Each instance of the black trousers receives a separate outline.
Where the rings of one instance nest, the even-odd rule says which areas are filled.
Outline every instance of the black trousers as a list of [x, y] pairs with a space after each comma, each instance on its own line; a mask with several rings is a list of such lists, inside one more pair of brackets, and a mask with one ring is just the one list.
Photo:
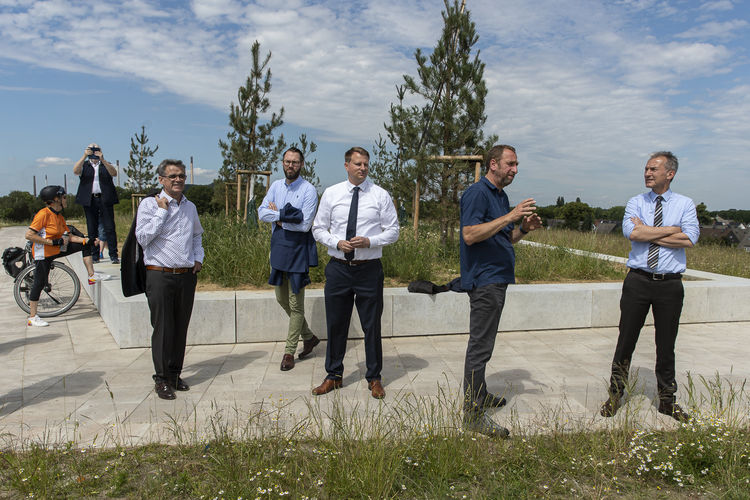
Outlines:
[[[34, 280], [29, 295], [29, 301], [39, 301], [42, 289], [46, 285], [50, 270], [52, 261], [58, 258], [67, 256], [81, 251], [84, 257], [91, 256], [93, 251], [93, 239], [90, 239], [86, 245], [78, 243], [69, 242], [65, 251], [61, 251], [58, 255], [39, 260], [35, 260], [35, 267]], [[84, 235], [78, 231], [71, 232], [79, 237]]]
[[619, 335], [613, 360], [609, 391], [612, 396], [621, 397], [626, 386], [633, 353], [648, 312], [652, 308], [655, 329], [656, 361], [655, 371], [660, 401], [673, 402], [677, 388], [675, 377], [675, 345], [684, 296], [684, 289], [681, 279], [656, 281], [637, 273], [629, 272], [624, 281], [620, 303], [621, 314], [619, 326]]
[[88, 233], [92, 239], [96, 238], [98, 234], [99, 223], [101, 222], [103, 226], [108, 246], [108, 251], [111, 258], [117, 257], [118, 255], [113, 206], [103, 204], [100, 197], [91, 196], [91, 205], [87, 207], [83, 206], [86, 219]]
[[463, 387], [464, 393], [464, 411], [480, 411], [481, 405], [487, 397], [485, 374], [486, 366], [493, 352], [499, 324], [505, 300], [508, 283], [497, 283], [480, 287], [468, 292], [470, 299], [470, 331], [465, 358]]
[[182, 371], [186, 345], [186, 337], [193, 306], [197, 275], [191, 272], [176, 274], [160, 271], [146, 270], [146, 295], [150, 311], [151, 324], [153, 328], [152, 341], [152, 355], [155, 371], [153, 378], [157, 382], [175, 382]]
[[328, 336], [325, 367], [328, 379], [340, 380], [343, 375], [343, 360], [345, 355], [349, 328], [353, 307], [356, 303], [365, 341], [366, 367], [366, 380], [371, 381], [381, 378], [382, 362], [381, 320], [383, 309], [383, 296], [384, 276], [381, 261], [377, 259], [354, 266], [331, 260], [325, 268], [326, 281], [324, 289]]

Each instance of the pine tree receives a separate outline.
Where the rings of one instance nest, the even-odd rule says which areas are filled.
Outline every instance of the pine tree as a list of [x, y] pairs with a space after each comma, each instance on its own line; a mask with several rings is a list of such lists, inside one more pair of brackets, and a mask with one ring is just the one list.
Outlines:
[[306, 134], [301, 134], [299, 138], [299, 144], [295, 142], [290, 145], [290, 147], [295, 147], [301, 150], [305, 160], [304, 166], [300, 172], [300, 176], [308, 181], [318, 189], [320, 186], [320, 180], [315, 170], [317, 159], [312, 159], [310, 156], [317, 151], [317, 147], [316, 143], [312, 141], [308, 141]]
[[229, 124], [232, 129], [227, 135], [227, 141], [218, 141], [224, 161], [219, 171], [220, 178], [225, 181], [236, 181], [236, 170], [262, 170], [275, 171], [281, 154], [285, 148], [283, 133], [278, 138], [274, 138], [274, 130], [283, 124], [284, 107], [277, 113], [272, 113], [270, 119], [261, 124], [261, 116], [270, 110], [270, 101], [268, 97], [271, 88], [270, 51], [261, 62], [260, 53], [260, 43], [256, 40], [251, 47], [252, 61], [252, 68], [244, 86], [238, 88], [237, 103], [230, 103]]
[[149, 140], [145, 132], [145, 126], [142, 126], [140, 135], [136, 132], [131, 140], [131, 150], [129, 154], [128, 166], [125, 170], [125, 174], [129, 177], [126, 183], [127, 187], [136, 193], [145, 193], [157, 186], [157, 171], [151, 160], [159, 147], [158, 145], [153, 149], [147, 145]]
[[[395, 182], [419, 183], [424, 198], [435, 200], [444, 243], [453, 237], [458, 217], [460, 195], [466, 187], [474, 181], [474, 169], [472, 164], [452, 161], [429, 161], [429, 156], [475, 155], [482, 154], [498, 139], [494, 136], [485, 139], [482, 129], [487, 118], [484, 112], [487, 90], [483, 75], [485, 65], [479, 60], [479, 51], [472, 51], [478, 40], [475, 25], [470, 18], [470, 13], [455, 1], [451, 4], [444, 0], [445, 9], [442, 14], [444, 24], [442, 34], [429, 58], [419, 48], [415, 52], [418, 78], [404, 74], [404, 85], [397, 88], [398, 102], [390, 108], [390, 123], [385, 128], [389, 140], [396, 150], [390, 158], [386, 154], [376, 160], [381, 171], [388, 171]], [[405, 104], [406, 96], [414, 96], [422, 103], [409, 106]]]

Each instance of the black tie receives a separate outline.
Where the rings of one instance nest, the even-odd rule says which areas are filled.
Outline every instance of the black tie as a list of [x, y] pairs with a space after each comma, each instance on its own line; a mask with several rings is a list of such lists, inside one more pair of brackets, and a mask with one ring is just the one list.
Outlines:
[[[649, 246], [647, 261], [647, 265], [653, 270], [655, 270], [658, 263], [659, 252], [660, 246], [652, 242]], [[662, 204], [663, 196], [657, 196], [656, 201], [654, 220], [654, 227], [658, 227], [662, 226]]]
[[[346, 233], [346, 240], [349, 241], [356, 235], [357, 218], [359, 193], [360, 187], [354, 186], [348, 219]], [[354, 256], [354, 250], [345, 253], [345, 259], [349, 261], [353, 260]]]

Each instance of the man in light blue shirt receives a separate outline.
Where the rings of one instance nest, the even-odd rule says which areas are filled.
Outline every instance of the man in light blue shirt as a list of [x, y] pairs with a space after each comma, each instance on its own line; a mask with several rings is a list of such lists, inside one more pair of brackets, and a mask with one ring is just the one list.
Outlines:
[[621, 312], [618, 341], [613, 360], [608, 400], [603, 403], [600, 413], [605, 417], [613, 417], [621, 405], [633, 352], [649, 309], [653, 311], [656, 346], [656, 374], [659, 402], [658, 411], [679, 421], [688, 421], [691, 417], [676, 404], [675, 357], [674, 350], [684, 295], [681, 275], [686, 269], [686, 248], [694, 246], [698, 241], [699, 227], [695, 206], [691, 199], [671, 191], [670, 186], [678, 167], [678, 160], [671, 152], [661, 151], [652, 154], [646, 165], [644, 174], [645, 184], [651, 191], [631, 198], [627, 204], [623, 221], [623, 233], [631, 242], [631, 249], [627, 263], [629, 271], [623, 285], [620, 306]]
[[283, 168], [286, 178], [273, 182], [259, 209], [259, 220], [272, 223], [271, 254], [271, 272], [268, 283], [275, 286], [276, 297], [278, 302], [290, 318], [286, 347], [280, 368], [283, 372], [294, 368], [294, 357], [300, 336], [303, 340], [303, 350], [299, 355], [300, 359], [305, 358], [320, 341], [309, 328], [304, 315], [304, 287], [310, 283], [309, 266], [317, 266], [318, 259], [316, 246], [310, 230], [315, 216], [318, 198], [314, 185], [299, 176], [304, 164], [304, 155], [298, 148], [292, 147], [283, 154]]

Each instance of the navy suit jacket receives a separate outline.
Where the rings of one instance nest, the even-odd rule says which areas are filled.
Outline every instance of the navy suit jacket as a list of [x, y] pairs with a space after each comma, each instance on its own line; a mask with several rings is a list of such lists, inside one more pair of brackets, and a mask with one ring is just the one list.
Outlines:
[[[76, 201], [79, 205], [86, 206], [90, 206], [91, 202], [92, 188], [95, 172], [93, 167], [87, 159], [83, 165], [80, 177], [80, 181], [76, 196]], [[113, 179], [104, 165], [100, 161], [99, 178], [99, 182], [101, 190], [102, 202], [105, 206], [109, 205], [113, 205], [119, 202]]]

